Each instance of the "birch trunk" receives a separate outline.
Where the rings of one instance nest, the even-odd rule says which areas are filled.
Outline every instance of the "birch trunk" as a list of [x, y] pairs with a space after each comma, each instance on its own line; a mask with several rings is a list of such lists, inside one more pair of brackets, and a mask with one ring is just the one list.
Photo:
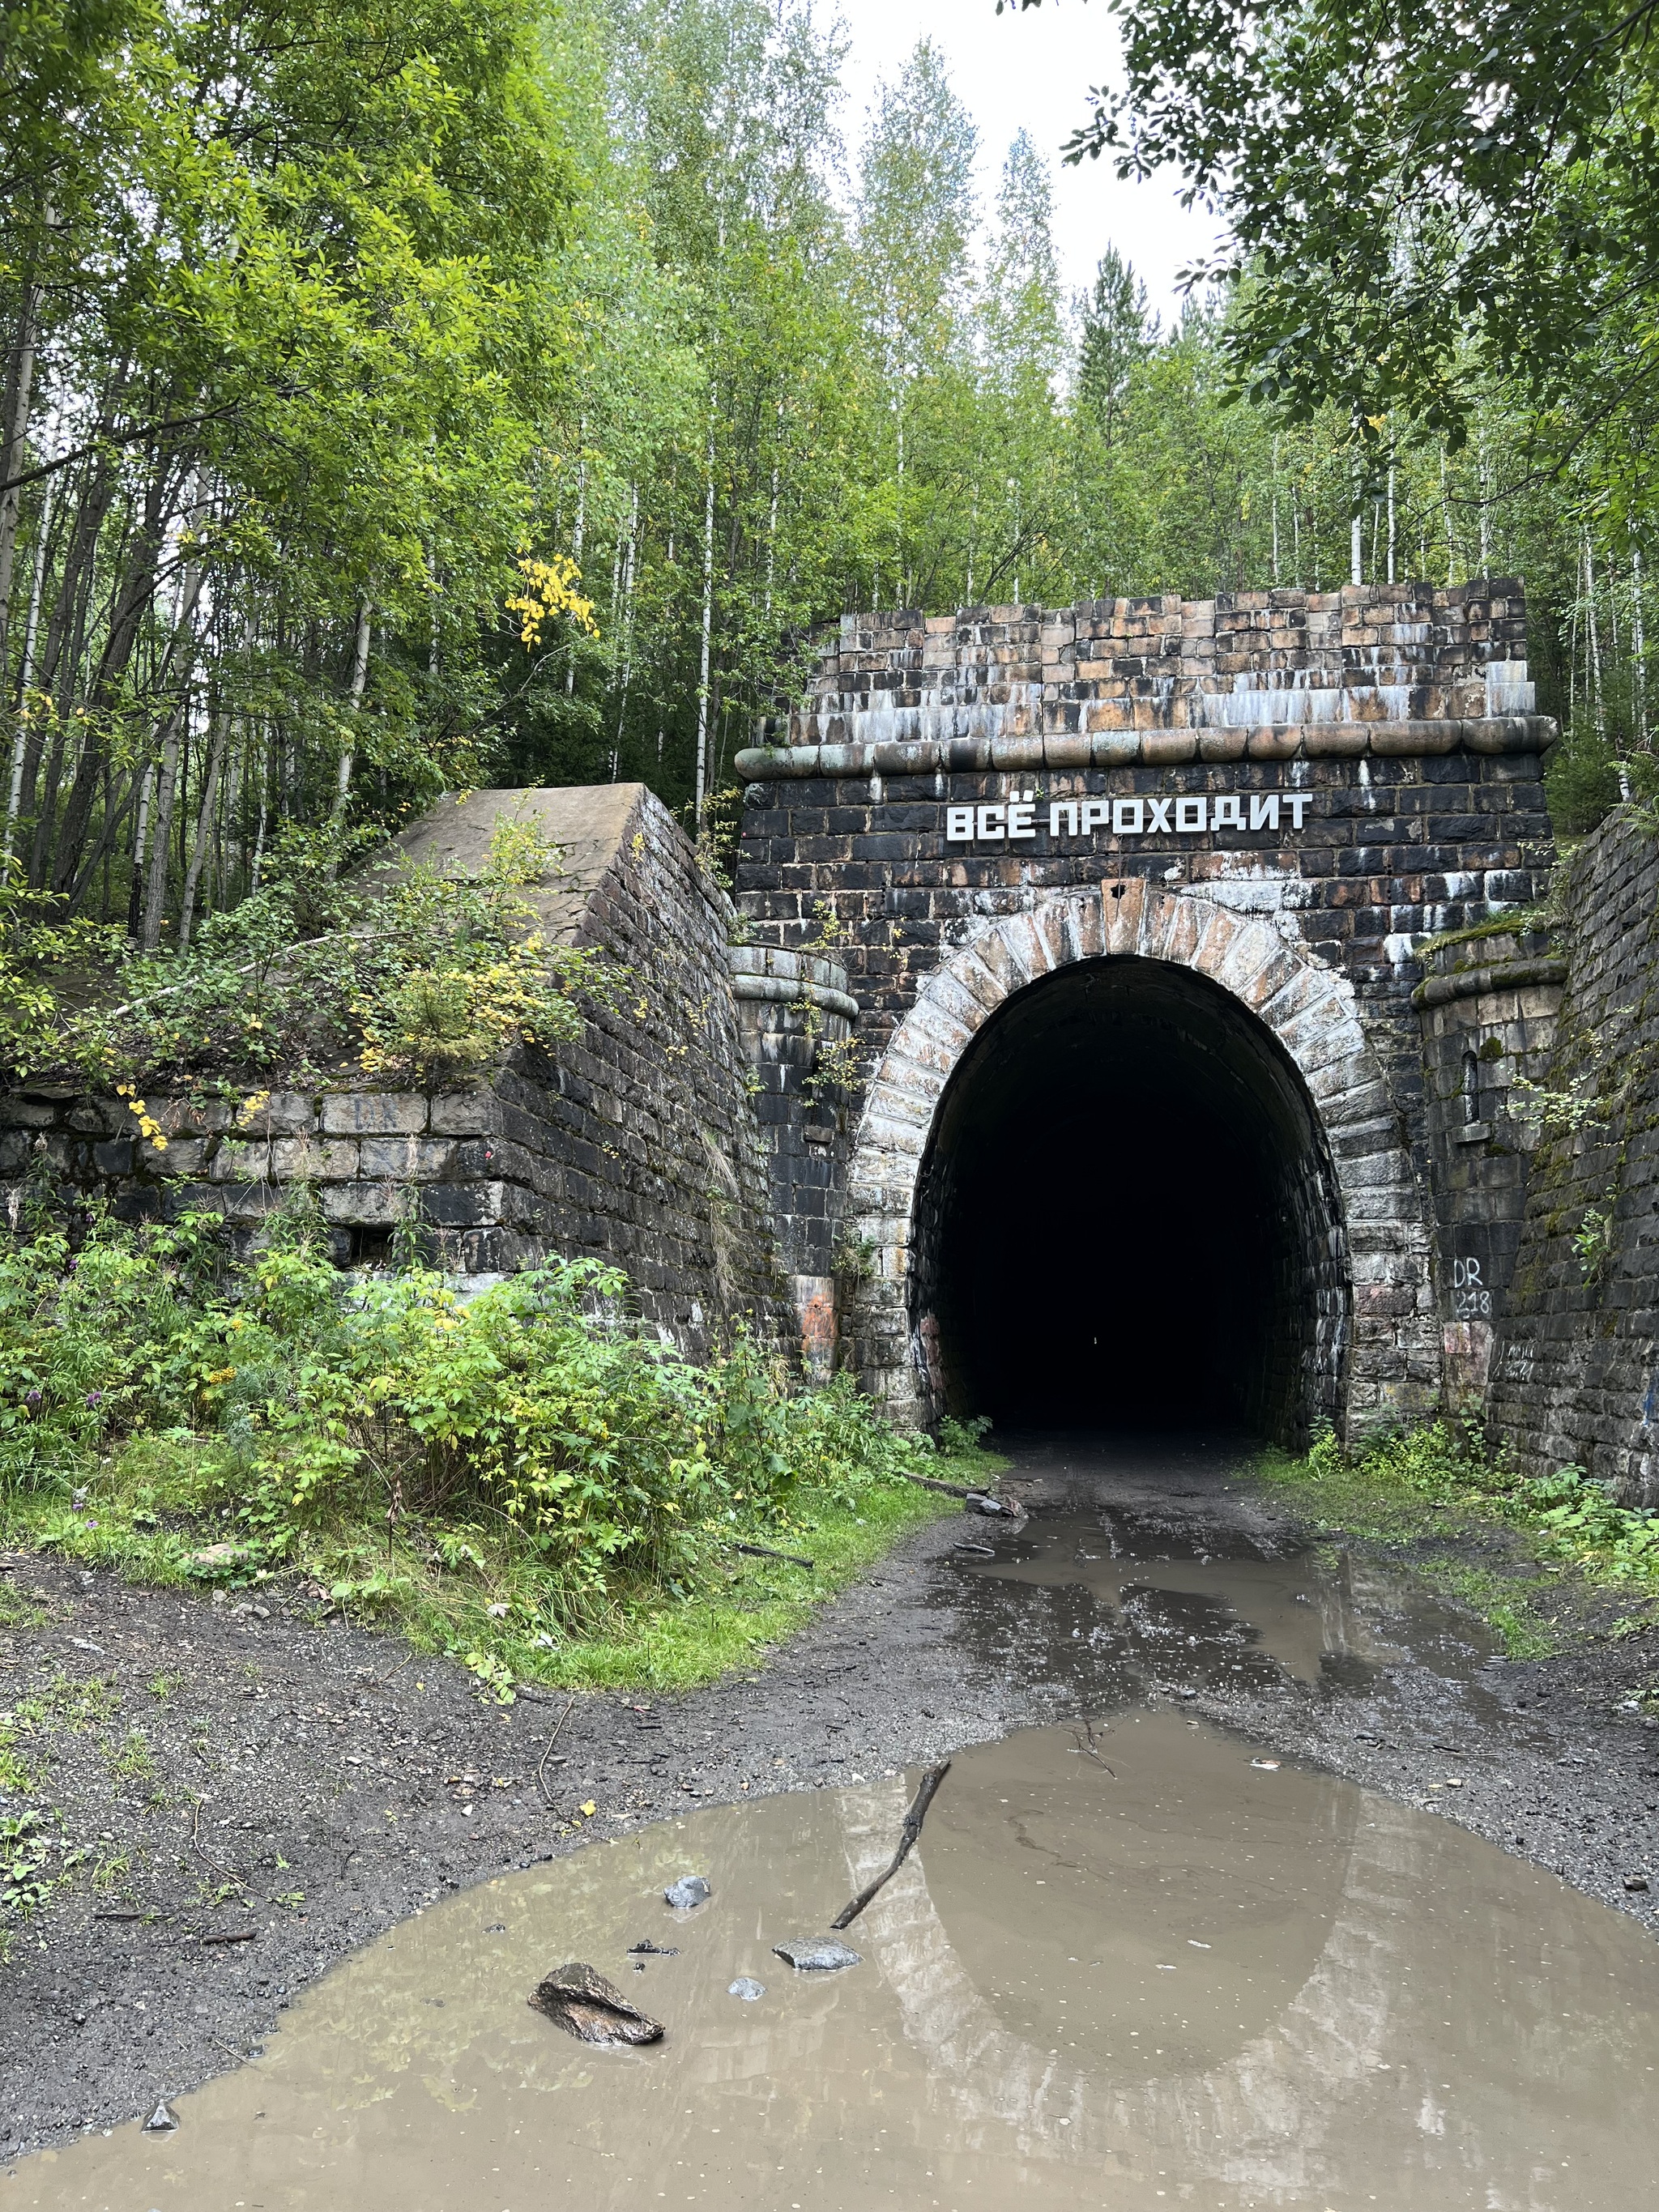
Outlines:
[[18, 720], [14, 739], [5, 826], [0, 854], [9, 860], [12, 854], [21, 805], [29, 734], [27, 696], [32, 682], [56, 485], [55, 478], [47, 478], [34, 556], [18, 686]]
[[343, 817], [349, 799], [356, 754], [356, 728], [366, 689], [371, 638], [371, 604], [367, 593], [361, 599], [357, 616], [348, 697], [350, 711], [350, 741], [342, 751], [337, 774], [336, 795], [330, 818], [337, 824]]
[[222, 705], [213, 716], [208, 763], [203, 786], [191, 857], [185, 880], [177, 944], [179, 953], [187, 951], [193, 923], [194, 909], [212, 827], [230, 717]]
[[15, 553], [22, 487], [11, 481], [23, 471], [33, 391], [40, 288], [31, 274], [22, 286], [15, 342], [9, 364], [4, 393], [3, 420], [0, 420], [0, 483], [7, 488], [0, 493], [0, 672], [5, 669]]
[[706, 799], [712, 633], [714, 531], [714, 403], [711, 395], [706, 453], [706, 486], [703, 540], [703, 564], [700, 664], [696, 737], [694, 821], [700, 828]]

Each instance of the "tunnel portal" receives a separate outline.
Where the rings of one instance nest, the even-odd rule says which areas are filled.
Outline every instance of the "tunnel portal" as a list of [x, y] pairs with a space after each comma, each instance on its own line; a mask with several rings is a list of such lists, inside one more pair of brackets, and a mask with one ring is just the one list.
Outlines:
[[918, 1187], [912, 1295], [920, 1356], [943, 1411], [991, 1416], [1000, 1426], [1118, 1428], [1225, 1425], [1293, 1442], [1340, 1405], [1348, 1292], [1340, 1202], [1322, 1128], [1299, 1073], [1271, 1030], [1225, 989], [1190, 969], [1152, 959], [1087, 959], [1050, 974], [1006, 1000], [964, 1053], [942, 1097]]

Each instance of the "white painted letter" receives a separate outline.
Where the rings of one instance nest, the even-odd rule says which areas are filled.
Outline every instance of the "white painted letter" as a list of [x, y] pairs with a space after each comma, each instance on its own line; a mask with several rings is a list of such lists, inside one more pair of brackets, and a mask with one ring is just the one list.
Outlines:
[[1311, 803], [1310, 794], [1290, 793], [1286, 795], [1286, 803], [1291, 810], [1292, 817], [1291, 825], [1293, 830], [1300, 833], [1304, 825], [1303, 820], [1304, 811]]
[[1009, 805], [1007, 811], [1008, 836], [1012, 839], [1034, 839], [1036, 834], [1034, 823], [1035, 802], [1023, 801]]
[[1006, 810], [1003, 805], [981, 805], [977, 810], [977, 838], [981, 841], [1000, 840], [1006, 836], [1005, 823]]
[[1148, 834], [1155, 834], [1160, 830], [1169, 833], [1173, 831], [1169, 812], [1174, 802], [1173, 798], [1148, 798], [1147, 804], [1148, 812], [1147, 825]]
[[1276, 794], [1264, 797], [1253, 794], [1250, 799], [1249, 827], [1254, 830], [1264, 827], [1275, 830], [1279, 828], [1279, 799]]
[[1108, 826], [1111, 815], [1111, 803], [1105, 799], [1090, 799], [1085, 801], [1082, 807], [1081, 822], [1084, 834], [1091, 834], [1097, 828]]
[[973, 840], [974, 833], [974, 809], [970, 806], [949, 806], [946, 811], [946, 842], [962, 842]]
[[1050, 804], [1049, 812], [1048, 834], [1052, 839], [1061, 834], [1062, 817], [1066, 817], [1064, 824], [1066, 835], [1077, 835], [1079, 807], [1077, 801], [1056, 801]]
[[1142, 831], [1145, 808], [1140, 799], [1115, 800], [1112, 810], [1112, 830], [1118, 835], [1136, 835]]
[[1243, 827], [1239, 798], [1236, 795], [1225, 794], [1216, 797], [1212, 803], [1211, 828], [1217, 830], [1225, 828], [1240, 828]]
[[1176, 828], [1177, 832], [1189, 834], [1203, 832], [1207, 829], [1207, 801], [1204, 796], [1182, 796], [1176, 801]]

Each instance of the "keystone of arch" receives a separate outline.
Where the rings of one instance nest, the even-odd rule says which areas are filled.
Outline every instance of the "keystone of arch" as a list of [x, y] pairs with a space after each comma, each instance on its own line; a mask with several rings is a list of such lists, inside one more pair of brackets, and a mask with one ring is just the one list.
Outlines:
[[[1334, 1173], [1347, 1221], [1377, 1223], [1380, 1194], [1408, 1192], [1413, 1173], [1386, 1109], [1387, 1085], [1358, 1018], [1351, 982], [1259, 915], [1237, 913], [1191, 888], [1173, 891], [1128, 878], [987, 921], [943, 959], [890, 1038], [868, 1090], [852, 1163], [848, 1194], [855, 1232], [870, 1255], [863, 1304], [865, 1383], [900, 1419], [921, 1412], [907, 1298], [918, 1180], [945, 1085], [975, 1035], [1007, 1000], [1056, 969], [1079, 961], [1121, 955], [1181, 966], [1207, 977], [1249, 1009], [1273, 1033], [1301, 1076], [1330, 1139]], [[1426, 1232], [1412, 1219], [1399, 1222], [1397, 1266], [1415, 1288], [1426, 1279]], [[1407, 1318], [1397, 1352], [1415, 1332]]]

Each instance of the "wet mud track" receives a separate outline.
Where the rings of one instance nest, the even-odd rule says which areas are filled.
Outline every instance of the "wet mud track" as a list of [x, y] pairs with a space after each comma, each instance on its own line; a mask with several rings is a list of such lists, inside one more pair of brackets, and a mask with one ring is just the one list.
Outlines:
[[[1091, 1445], [1033, 1442], [1004, 1486], [1031, 1505], [1021, 1527], [965, 1516], [927, 1528], [756, 1674], [683, 1698], [600, 1695], [580, 1699], [559, 1735], [550, 1812], [534, 1779], [564, 1698], [494, 1711], [465, 1678], [355, 1631], [246, 1617], [28, 1563], [24, 1580], [44, 1591], [46, 1623], [13, 1655], [0, 1702], [12, 1702], [44, 1668], [114, 1680], [130, 1707], [161, 1665], [180, 1677], [175, 1696], [143, 1715], [156, 1769], [148, 1796], [191, 1800], [148, 1806], [91, 1759], [56, 1762], [52, 1783], [62, 1816], [132, 1856], [136, 1893], [168, 1917], [144, 1923], [94, 1921], [94, 1899], [79, 1891], [5, 1970], [0, 2041], [0, 2153], [18, 2153], [117, 2126], [259, 2049], [300, 2049], [294, 2029], [326, 1996], [309, 1985], [348, 1952], [416, 1911], [422, 1929], [473, 1906], [449, 1892], [504, 1881], [601, 1838], [656, 1856], [684, 1848], [678, 1820], [769, 1800], [764, 1821], [806, 1821], [799, 1849], [837, 1861], [842, 1901], [849, 1868], [839, 1813], [828, 1844], [800, 1792], [869, 1793], [896, 1829], [906, 1789], [901, 1771], [1035, 1722], [1177, 1729], [1194, 1742], [1279, 1758], [1286, 1775], [1349, 1777], [1436, 1836], [1458, 1826], [1540, 1868], [1652, 1927], [1659, 1870], [1659, 1735], [1641, 1717], [1615, 1714], [1621, 1683], [1581, 1663], [1504, 1664], [1477, 1626], [1361, 1553], [1322, 1567], [1241, 1474], [1238, 1451], [1223, 1443]], [[614, 1854], [593, 1851], [537, 1875], [544, 1900], [588, 1896]], [[571, 1951], [552, 1934], [513, 1965], [526, 1990]], [[1090, 1771], [1101, 1745], [1066, 1728], [1059, 1756]], [[949, 1822], [917, 1853], [925, 1882], [945, 1857]], [[0, 2186], [0, 2209], [20, 2197], [27, 2160]], [[789, 1982], [776, 1959], [731, 1969]], [[210, 1945], [203, 1936], [252, 1930], [251, 1941]]]

